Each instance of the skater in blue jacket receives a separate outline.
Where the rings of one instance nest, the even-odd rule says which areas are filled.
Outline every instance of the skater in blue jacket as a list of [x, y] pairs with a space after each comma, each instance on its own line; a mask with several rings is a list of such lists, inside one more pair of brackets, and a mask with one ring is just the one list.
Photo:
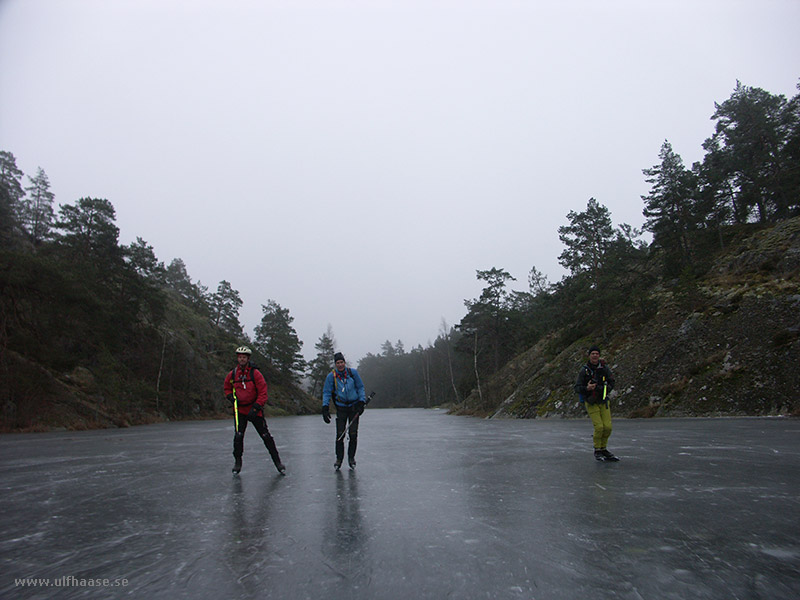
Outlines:
[[339, 471], [344, 457], [344, 441], [345, 431], [349, 431], [348, 456], [348, 464], [351, 469], [355, 469], [356, 464], [355, 457], [357, 445], [359, 418], [364, 411], [367, 402], [364, 385], [356, 369], [348, 368], [342, 352], [337, 352], [334, 356], [335, 368], [327, 377], [324, 384], [322, 401], [323, 405], [323, 418], [326, 423], [330, 423], [330, 404], [332, 399], [336, 409], [336, 441], [335, 445], [336, 461], [334, 465], [335, 469]]

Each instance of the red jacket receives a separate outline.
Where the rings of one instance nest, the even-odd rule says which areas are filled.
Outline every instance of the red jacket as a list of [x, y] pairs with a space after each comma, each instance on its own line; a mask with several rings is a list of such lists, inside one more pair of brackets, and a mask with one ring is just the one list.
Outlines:
[[226, 375], [224, 382], [224, 392], [226, 396], [233, 393], [235, 387], [239, 414], [248, 414], [254, 402], [258, 407], [258, 414], [262, 415], [262, 409], [266, 405], [268, 397], [267, 384], [265, 379], [259, 370], [249, 363], [243, 368], [238, 365]]

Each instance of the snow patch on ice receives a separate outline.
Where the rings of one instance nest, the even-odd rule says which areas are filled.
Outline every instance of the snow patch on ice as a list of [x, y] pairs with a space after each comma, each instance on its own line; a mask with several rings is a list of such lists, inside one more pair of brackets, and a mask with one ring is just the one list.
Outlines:
[[760, 550], [761, 552], [770, 556], [774, 558], [783, 559], [793, 559], [797, 556], [797, 552], [793, 550], [784, 548], [766, 548], [762, 547]]

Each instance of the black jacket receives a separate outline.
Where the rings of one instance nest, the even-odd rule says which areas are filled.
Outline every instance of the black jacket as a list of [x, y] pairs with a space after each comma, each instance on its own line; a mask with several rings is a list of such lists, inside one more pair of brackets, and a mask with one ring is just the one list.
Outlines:
[[[587, 402], [590, 404], [607, 403], [607, 394], [614, 388], [615, 381], [611, 370], [605, 362], [601, 360], [596, 367], [589, 362], [582, 366], [577, 377], [574, 388], [579, 397], [580, 402]], [[586, 386], [593, 381], [598, 384], [591, 393]]]

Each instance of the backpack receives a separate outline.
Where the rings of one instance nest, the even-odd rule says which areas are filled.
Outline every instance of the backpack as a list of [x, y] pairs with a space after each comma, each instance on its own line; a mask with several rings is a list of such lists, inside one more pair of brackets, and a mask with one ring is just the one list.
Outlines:
[[[248, 375], [249, 375], [249, 379], [241, 379], [237, 381], [241, 381], [246, 389], [246, 382], [252, 382], [255, 387], [255, 381], [253, 375], [255, 371], [260, 371], [257, 366], [251, 363]], [[233, 385], [237, 380], [235, 379], [238, 365], [230, 372], [231, 384]]]

